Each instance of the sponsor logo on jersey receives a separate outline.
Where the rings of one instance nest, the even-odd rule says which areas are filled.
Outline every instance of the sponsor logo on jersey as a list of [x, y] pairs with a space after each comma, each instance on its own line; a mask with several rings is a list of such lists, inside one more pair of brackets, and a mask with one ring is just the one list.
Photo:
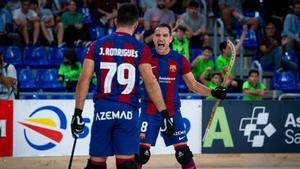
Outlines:
[[105, 112], [100, 112], [96, 113], [95, 120], [98, 121], [105, 120], [122, 119], [131, 120], [132, 118], [132, 111], [109, 111]]

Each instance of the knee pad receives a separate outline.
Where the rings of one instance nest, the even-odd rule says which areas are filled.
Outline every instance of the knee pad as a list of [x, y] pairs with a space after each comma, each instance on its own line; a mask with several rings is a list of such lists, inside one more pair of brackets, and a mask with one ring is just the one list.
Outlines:
[[107, 169], [106, 162], [96, 164], [96, 161], [95, 163], [91, 162], [93, 161], [89, 159], [86, 167], [84, 168], [87, 169]]
[[151, 147], [145, 146], [140, 146], [140, 154], [135, 156], [137, 163], [142, 165], [146, 164], [149, 160], [151, 155], [150, 148]]
[[177, 149], [176, 150], [175, 156], [177, 161], [181, 164], [184, 165], [188, 163], [192, 160], [193, 155], [188, 146], [183, 146], [185, 147], [181, 147]]
[[135, 161], [127, 161], [120, 164], [117, 164], [117, 169], [137, 169], [137, 165], [136, 165]]

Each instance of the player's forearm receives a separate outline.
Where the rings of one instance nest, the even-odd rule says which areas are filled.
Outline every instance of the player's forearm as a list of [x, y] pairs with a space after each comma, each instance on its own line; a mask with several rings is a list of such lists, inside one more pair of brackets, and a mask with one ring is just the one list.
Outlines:
[[82, 110], [84, 106], [85, 99], [87, 95], [89, 87], [90, 82], [91, 81], [86, 79], [80, 78], [77, 84], [76, 89], [75, 100], [76, 98], [75, 107], [76, 108], [80, 109]]
[[148, 95], [158, 110], [161, 111], [166, 109], [166, 105], [165, 105], [161, 91], [161, 90], [158, 83], [155, 78], [155, 77], [153, 77], [154, 79], [149, 83], [145, 83], [145, 85]]
[[196, 93], [199, 94], [207, 96], [210, 96], [211, 94], [211, 90], [205, 86], [200, 83], [196, 81], [193, 85], [192, 84], [191, 90]]

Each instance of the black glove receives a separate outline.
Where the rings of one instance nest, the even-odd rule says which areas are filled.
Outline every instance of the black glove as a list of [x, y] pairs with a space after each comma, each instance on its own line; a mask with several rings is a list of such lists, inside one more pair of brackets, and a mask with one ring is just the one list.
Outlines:
[[216, 98], [219, 99], [225, 99], [227, 92], [227, 88], [220, 86], [216, 87], [216, 88], [211, 90], [211, 95]]
[[173, 121], [173, 117], [170, 117], [168, 111], [166, 110], [164, 110], [160, 112], [162, 115], [163, 119], [161, 127], [161, 130], [162, 134], [166, 135], [167, 136], [172, 136], [175, 130], [175, 129]]
[[83, 119], [81, 115], [82, 114], [82, 110], [80, 109], [75, 108], [75, 111], [73, 116], [72, 117], [71, 126], [71, 130], [74, 137], [78, 137], [83, 131], [85, 124], [83, 121]]

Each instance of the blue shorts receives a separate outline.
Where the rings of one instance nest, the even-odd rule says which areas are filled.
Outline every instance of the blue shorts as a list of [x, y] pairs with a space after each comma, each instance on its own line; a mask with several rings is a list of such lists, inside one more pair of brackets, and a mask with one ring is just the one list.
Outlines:
[[133, 155], [138, 153], [139, 143], [139, 139], [138, 134], [139, 130], [138, 125], [138, 115], [139, 117], [138, 109], [130, 105], [122, 103], [104, 100], [95, 102], [95, 108], [93, 122], [91, 132], [91, 136], [89, 152], [90, 156], [101, 157], [105, 157], [115, 155]]
[[[158, 135], [160, 133], [160, 129], [162, 122], [162, 117], [160, 113], [159, 112], [155, 115], [151, 115], [147, 114], [145, 109], [142, 109], [142, 112], [140, 116], [140, 138], [142, 143], [147, 143], [153, 145], [151, 146], [155, 146]], [[187, 137], [186, 132], [181, 114], [179, 109], [177, 109], [173, 118], [174, 122], [175, 130], [173, 136], [168, 137], [161, 134], [164, 140], [166, 146], [168, 146], [179, 143], [186, 142], [188, 141]]]

